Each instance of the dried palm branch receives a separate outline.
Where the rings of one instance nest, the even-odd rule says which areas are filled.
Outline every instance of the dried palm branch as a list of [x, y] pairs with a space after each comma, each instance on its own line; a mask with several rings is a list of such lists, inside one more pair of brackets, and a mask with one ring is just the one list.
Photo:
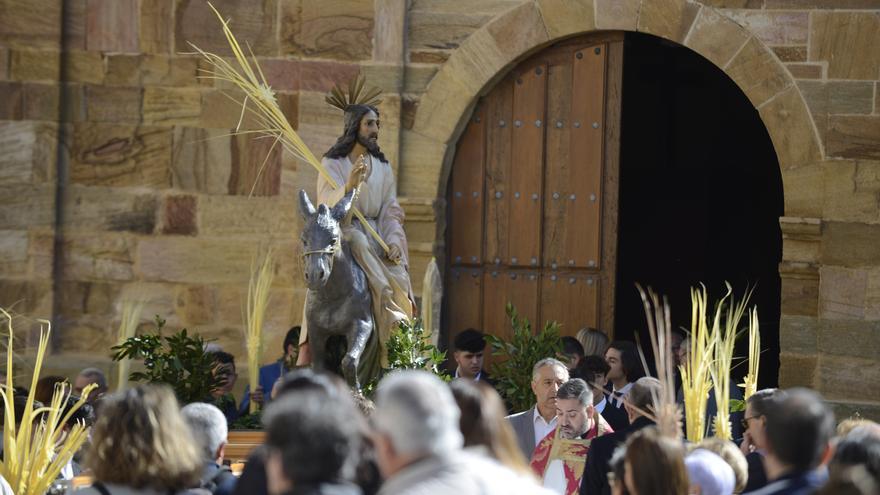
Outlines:
[[712, 385], [710, 370], [711, 360], [714, 356], [714, 349], [715, 341], [709, 329], [707, 312], [708, 296], [706, 287], [701, 285], [701, 289], [691, 288], [692, 311], [691, 328], [689, 339], [690, 343], [687, 355], [679, 367], [682, 383], [686, 428], [686, 438], [693, 443], [698, 443], [704, 438], [706, 430], [705, 418], [707, 406], [707, 402]]
[[442, 296], [442, 280], [438, 266], [435, 258], [432, 258], [427, 267], [422, 286], [421, 311], [423, 323], [423, 327], [430, 336], [433, 345], [437, 346], [440, 331], [439, 327], [440, 321], [439, 314], [441, 306]]
[[[244, 134], [252, 133], [274, 140], [270, 153], [275, 146], [280, 144], [285, 151], [310, 165], [335, 189], [340, 186], [327, 171], [294, 130], [278, 105], [274, 92], [268, 84], [255, 56], [250, 52], [250, 61], [229, 27], [229, 22], [223, 18], [209, 1], [209, 5], [222, 24], [223, 30], [234, 56], [234, 65], [221, 56], [205, 51], [193, 44], [189, 43], [207, 62], [213, 69], [200, 77], [225, 81], [232, 84], [244, 93], [244, 98], [239, 102], [242, 106], [242, 114], [235, 133]], [[354, 214], [360, 221], [362, 225], [383, 249], [387, 254], [390, 248], [357, 208], [352, 208]], [[240, 131], [240, 125], [246, 111], [253, 115], [260, 127], [253, 131]], [[350, 94], [353, 94], [354, 86], [350, 86]]]
[[[663, 298], [662, 305], [659, 295], [649, 287], [647, 293], [640, 285], [636, 284], [642, 299], [652, 348], [657, 366], [658, 379], [661, 385], [661, 392], [659, 397], [654, 397], [655, 410], [648, 416], [653, 418], [661, 434], [676, 439], [681, 438], [681, 412], [675, 398], [675, 383], [671, 344], [671, 326], [670, 309], [667, 299]], [[645, 365], [644, 354], [639, 346], [640, 355]], [[646, 365], [644, 370], [650, 369]]]
[[761, 347], [760, 333], [757, 308], [753, 307], [749, 312], [749, 343], [748, 374], [744, 377], [744, 381], [741, 385], [744, 389], [744, 400], [746, 400], [757, 391], [757, 383], [759, 370]]
[[[272, 252], [268, 251], [257, 269], [256, 257], [253, 262], [248, 288], [246, 320], [246, 345], [248, 360], [249, 384], [251, 392], [255, 390], [259, 384], [259, 371], [262, 352], [262, 336], [264, 320], [269, 298], [269, 292], [274, 276], [274, 266]], [[253, 399], [250, 403], [250, 412], [255, 412], [258, 408], [258, 404]]]
[[[133, 337], [138, 325], [145, 301], [138, 299], [134, 300], [130, 299], [125, 299], [122, 303], [121, 319], [117, 334], [117, 344], [121, 345], [130, 338]], [[118, 379], [117, 384], [117, 390], [122, 390], [128, 387], [128, 379], [131, 363], [131, 359], [120, 359], [117, 366]]]
[[325, 102], [336, 108], [344, 112], [350, 105], [364, 105], [375, 106], [379, 104], [382, 100], [378, 98], [381, 94], [381, 89], [374, 87], [365, 89], [366, 79], [363, 74], [359, 74], [349, 82], [347, 95], [337, 84], [332, 88], [329, 95], [325, 97]]
[[[732, 440], [732, 432], [730, 420], [730, 373], [732, 365], [734, 349], [739, 323], [741, 321], [751, 294], [751, 289], [746, 293], [741, 301], [734, 303], [733, 290], [730, 284], [726, 283], [727, 293], [718, 304], [715, 320], [713, 324], [713, 334], [715, 342], [713, 357], [710, 367], [710, 372], [713, 380], [717, 413], [713, 421], [713, 427], [714, 435], [725, 440]], [[727, 309], [723, 324], [720, 320], [722, 309], [725, 304]]]
[[34, 395], [51, 333], [51, 323], [45, 320], [38, 320], [45, 328], [41, 326], [40, 336], [30, 389], [21, 418], [16, 418], [14, 403], [13, 366], [13, 328], [11, 315], [0, 307], [0, 312], [6, 318], [9, 333], [7, 359], [7, 379], [5, 387], [0, 387], [0, 396], [4, 402], [3, 457], [0, 461], [0, 473], [18, 495], [43, 495], [57, 478], [61, 470], [81, 447], [87, 438], [88, 430], [84, 424], [77, 424], [66, 433], [63, 427], [86, 401], [89, 394], [97, 385], [93, 384], [85, 388], [80, 398], [67, 413], [63, 414], [64, 407], [68, 402], [70, 394], [70, 385], [65, 383], [56, 385], [50, 405], [37, 407]]

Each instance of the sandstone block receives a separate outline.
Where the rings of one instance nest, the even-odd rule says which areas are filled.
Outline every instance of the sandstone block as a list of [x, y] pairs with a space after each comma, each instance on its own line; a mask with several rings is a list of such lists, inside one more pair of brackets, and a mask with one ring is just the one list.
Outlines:
[[0, 228], [7, 229], [26, 229], [34, 227], [49, 227], [54, 225], [55, 215], [55, 186], [47, 184], [37, 185], [19, 184], [0, 186], [0, 194], [4, 199], [3, 208], [0, 208]]
[[828, 121], [829, 125], [826, 135], [826, 152], [829, 157], [864, 159], [876, 160], [880, 158], [880, 116], [830, 116]]
[[722, 68], [726, 67], [728, 63], [750, 38], [750, 34], [739, 25], [716, 10], [711, 8], [704, 8], [700, 11], [688, 37], [684, 40], [684, 44], [714, 63], [718, 67]]
[[[809, 276], [809, 274], [795, 274], [785, 273], [786, 267], [780, 267], [780, 273], [782, 280], [781, 302], [782, 314], [793, 316], [805, 316], [818, 317], [819, 288], [819, 281], [817, 276]], [[787, 263], [783, 261], [783, 266]]]
[[131, 53], [139, 52], [138, 33], [138, 12], [138, 0], [88, 0], [86, 43], [88, 51], [124, 52]]
[[759, 9], [764, 7], [765, 0], [701, 0], [699, 1], [707, 6], [718, 8], [736, 8], [740, 9], [744, 8], [753, 9]]
[[[505, 52], [489, 30], [485, 29], [476, 32], [457, 50], [453, 53], [449, 60], [440, 70], [437, 75], [428, 81], [428, 85], [435, 80], [442, 84], [449, 79], [457, 80], [459, 86], [474, 94], [480, 91], [492, 80], [497, 77], [499, 72], [518, 56], [512, 52]], [[426, 93], [425, 98], [430, 99], [434, 96]]]
[[393, 0], [376, 0], [374, 4], [373, 25], [374, 29], [372, 59], [377, 62], [400, 64], [405, 61], [406, 29], [406, 23], [408, 16], [409, 5]]
[[5, 48], [0, 48], [0, 80], [4, 80], [8, 79], [9, 75], [8, 71], [9, 67], [9, 49]]
[[825, 186], [825, 172], [823, 163], [813, 163], [786, 170], [783, 183], [786, 206], [786, 212], [793, 216], [817, 218], [822, 217], [823, 206], [821, 201], [817, 201], [817, 197], [823, 197]]
[[117, 283], [111, 283], [80, 281], [62, 281], [57, 296], [60, 300], [60, 312], [65, 320], [86, 315], [112, 317], [114, 313], [114, 305], [122, 290], [122, 285]]
[[807, 46], [773, 46], [772, 50], [782, 62], [807, 62]]
[[817, 162], [821, 157], [813, 123], [807, 108], [802, 99], [796, 87], [791, 87], [758, 110], [771, 137], [782, 169], [786, 170]]
[[22, 81], [58, 81], [60, 77], [60, 53], [55, 51], [19, 50], [12, 50], [10, 57], [10, 77], [15, 80]]
[[199, 89], [146, 87], [143, 94], [143, 123], [158, 125], [197, 125], [201, 112], [201, 93]]
[[571, 34], [591, 31], [595, 29], [595, 9], [593, 0], [541, 0], [537, 2], [549, 35], [553, 40]]
[[11, 278], [24, 276], [28, 275], [28, 233], [26, 230], [0, 230], [0, 273], [3, 277], [7, 277]]
[[769, 51], [762, 46], [760, 42], [752, 38], [725, 68], [726, 73], [732, 78], [749, 98], [753, 105], [757, 108], [774, 96], [778, 94], [791, 85], [791, 81], [784, 68]]
[[880, 71], [880, 52], [876, 48], [880, 43], [880, 19], [875, 12], [815, 12], [812, 17], [809, 61], [828, 61], [828, 77], [835, 79], [853, 79], [876, 80]]
[[220, 237], [208, 238], [200, 235], [199, 237], [154, 237], [142, 239], [137, 248], [138, 265], [137, 274], [145, 281], [216, 284], [221, 283], [233, 283], [245, 288], [249, 278], [251, 262], [259, 246], [252, 239], [236, 240]]
[[850, 400], [833, 401], [829, 400], [825, 401], [832, 409], [836, 419], [839, 422], [844, 419], [858, 417], [871, 420], [876, 422], [880, 420], [880, 404], [872, 401], [864, 401], [863, 398], [854, 398]]
[[[322, 126], [333, 129], [327, 131], [333, 134], [334, 138], [338, 137], [343, 132], [343, 117], [342, 112], [326, 104], [324, 100], [325, 94], [321, 92], [303, 91], [299, 93], [299, 121], [300, 125]], [[380, 146], [381, 144], [382, 132], [380, 128]], [[314, 151], [322, 151], [320, 148]]]
[[0, 43], [15, 48], [23, 47], [37, 49], [59, 50], [62, 21], [61, 4], [53, 0], [37, 0], [28, 2], [4, 2], [0, 7]]
[[166, 54], [170, 53], [174, 27], [172, 21], [174, 14], [174, 0], [141, 0], [140, 7], [140, 14], [138, 27], [139, 41], [139, 50], [144, 53], [157, 53]]
[[824, 69], [822, 65], [805, 63], [785, 63], [786, 66], [794, 79], [822, 79], [823, 77]]
[[496, 17], [493, 21], [486, 25], [486, 30], [494, 39], [501, 52], [503, 59], [511, 62], [538, 46], [548, 42], [550, 38], [540, 12], [536, 4], [528, 2], [511, 9], [502, 16]]
[[446, 143], [452, 139], [457, 127], [461, 125], [467, 110], [474, 104], [477, 92], [467, 86], [459, 80], [451, 69], [446, 68], [439, 72], [432, 81], [428, 92], [421, 98], [413, 126], [413, 130], [439, 142]]
[[596, 26], [600, 29], [608, 29], [637, 30], [640, 4], [640, 0], [594, 0], [596, 12]]
[[[297, 196], [291, 195], [284, 198], [255, 198], [208, 196], [200, 198], [199, 211], [199, 225], [201, 234], [219, 236], [245, 234], [292, 235], [297, 239], [301, 224]], [[313, 197], [313, 191], [308, 192]]]
[[78, 184], [102, 186], [130, 186], [164, 188], [170, 185], [170, 175], [172, 152], [172, 130], [164, 128], [84, 123], [76, 125], [73, 140], [70, 174], [71, 181]]
[[150, 234], [154, 231], [158, 203], [154, 194], [140, 191], [109, 187], [88, 187], [73, 185], [68, 190], [63, 202], [64, 220], [65, 226], [70, 228], [97, 231], [114, 231]]
[[401, 163], [399, 167], [398, 190], [405, 191], [405, 196], [420, 197], [436, 197], [439, 193], [439, 179], [446, 155], [447, 145], [413, 131], [403, 131], [401, 139]]
[[452, 13], [411, 10], [409, 14], [407, 45], [409, 49], [414, 50], [434, 49], [449, 50], [455, 49], [474, 32], [492, 19], [491, 15], [484, 13], [476, 13], [461, 11]]
[[398, 93], [402, 90], [404, 71], [404, 67], [398, 64], [390, 63], [374, 63], [361, 64], [360, 71], [366, 78], [370, 85], [377, 87], [386, 93]]
[[821, 266], [820, 271], [820, 315], [824, 320], [837, 319], [860, 319], [864, 317], [865, 303], [865, 296], [867, 285], [867, 272], [863, 270], [850, 269], [832, 266]]
[[302, 90], [311, 91], [327, 92], [336, 84], [346, 84], [358, 74], [361, 69], [357, 64], [320, 61], [301, 61], [300, 86]]
[[94, 352], [95, 349], [108, 349], [115, 344], [115, 328], [110, 317], [90, 316], [83, 316], [72, 321], [66, 322], [65, 329], [57, 334], [57, 346], [65, 352], [78, 353]]
[[280, 186], [281, 162], [282, 149], [280, 145], [273, 145], [274, 141], [267, 139], [257, 139], [250, 135], [237, 135], [232, 138], [231, 159], [231, 172], [229, 182], [229, 190], [230, 194], [249, 196], [274, 196], [279, 194]]
[[798, 85], [810, 110], [813, 115], [826, 114], [870, 114], [873, 110], [874, 84], [869, 82], [831, 81], [826, 82], [812, 81], [800, 81]]
[[859, 399], [880, 397], [880, 362], [876, 358], [876, 353], [872, 359], [860, 359], [847, 356], [843, 357], [830, 355], [822, 355], [819, 360], [817, 371], [818, 389], [824, 396], [830, 399]]
[[[13, 308], [19, 313], [43, 318], [50, 317], [52, 309], [52, 281], [34, 281], [0, 280], [0, 307], [7, 308]], [[16, 337], [20, 337], [18, 332], [26, 330], [23, 323], [16, 327]], [[23, 343], [19, 341], [19, 347]]]
[[687, 35], [700, 10], [699, 4], [678, 0], [643, 0], [639, 10], [638, 23], [638, 30], [680, 43]]
[[809, 355], [817, 353], [817, 339], [819, 323], [817, 319], [810, 317], [783, 315], [780, 324], [780, 347], [787, 352]]
[[876, 321], [844, 320], [821, 320], [819, 327], [818, 341], [820, 351], [824, 354], [829, 354], [837, 356], [847, 356], [868, 359], [876, 359], [880, 352], [880, 322]]
[[141, 122], [142, 94], [142, 88], [122, 88], [99, 86], [86, 86], [87, 114], [88, 120], [98, 122], [109, 122], [135, 124]]
[[197, 217], [197, 197], [190, 195], [170, 195], [165, 197], [163, 202], [162, 229], [162, 234], [194, 235], [198, 232]]
[[449, 58], [450, 54], [449, 50], [435, 49], [424, 49], [422, 50], [413, 50], [409, 52], [409, 59], [411, 63], [426, 64], [433, 64], [437, 65], [442, 64]]
[[[26, 122], [0, 122], [0, 184], [28, 184], [47, 181], [54, 177], [55, 171], [58, 129], [56, 124], [47, 122], [43, 123], [24, 121]], [[28, 191], [21, 191], [22, 194], [28, 194]]]
[[825, 220], [873, 223], [880, 223], [880, 209], [878, 209], [878, 195], [880, 195], [880, 188], [870, 176], [873, 171], [870, 167], [863, 166], [862, 171], [869, 171], [857, 180], [857, 166], [856, 162], [834, 160], [827, 162], [825, 168], [825, 189], [823, 209]]
[[818, 359], [815, 355], [811, 356], [790, 353], [783, 351], [780, 355], [779, 384], [781, 388], [800, 387], [806, 387], [815, 388], [818, 363]]
[[373, 47], [374, 3], [356, 0], [326, 0], [319, 2], [304, 0], [281, 3], [281, 52], [289, 54], [339, 60], [362, 60], [371, 58]]
[[0, 120], [21, 120], [23, 117], [23, 90], [22, 83], [16, 82], [0, 82], [0, 92], [3, 96], [0, 100]]
[[431, 64], [407, 64], [405, 71], [406, 72], [404, 92], [409, 93], [422, 93], [426, 90], [428, 85], [438, 71], [438, 66]]
[[[273, 357], [265, 356], [266, 361], [273, 359], [276, 352], [269, 349], [281, 349], [281, 343], [284, 335], [290, 327], [301, 324], [304, 298], [298, 297], [297, 290], [289, 287], [283, 288], [273, 288], [270, 293], [266, 315], [267, 321], [264, 330], [264, 338], [267, 343], [277, 340], [277, 348], [267, 344], [265, 351]], [[234, 328], [223, 331], [232, 338], [225, 348], [236, 348], [243, 345], [242, 339], [244, 322], [242, 309], [245, 305], [247, 296], [246, 287], [227, 285], [217, 287], [217, 303], [218, 311], [216, 321]], [[218, 342], [223, 345], [222, 335]]]
[[216, 290], [209, 286], [189, 286], [182, 287], [178, 290], [176, 299], [175, 310], [183, 325], [191, 328], [198, 325], [208, 325], [213, 323], [217, 312], [217, 297]]
[[[255, 5], [235, 0], [220, 0], [211, 3], [225, 19], [232, 19], [231, 26], [238, 40], [242, 42], [248, 40], [254, 54], [260, 56], [275, 56], [279, 53], [276, 37], [277, 14], [279, 10], [278, 0], [264, 0]], [[176, 2], [174, 46], [174, 52], [192, 52], [191, 43], [206, 51], [222, 55], [232, 55], [227, 42], [216, 16], [206, 2], [190, 0]]]
[[89, 51], [66, 51], [64, 55], [66, 59], [67, 69], [67, 81], [94, 84], [101, 84], [104, 79], [104, 64], [102, 56], [99, 52]]
[[65, 5], [67, 9], [62, 21], [64, 26], [64, 45], [67, 49], [86, 50], [86, 38], [88, 9], [87, 0], [69, 0]]
[[60, 87], [54, 84], [26, 83], [23, 85], [24, 117], [28, 120], [59, 121], [59, 107], [61, 92]]
[[865, 315], [866, 320], [876, 321], [880, 320], [880, 269], [874, 268], [868, 270], [868, 279], [866, 288], [865, 303], [866, 306]]
[[827, 222], [823, 230], [823, 253], [822, 260], [824, 264], [848, 267], [859, 267], [880, 265], [880, 252], [876, 248], [880, 240], [880, 225], [874, 225], [854, 223], [834, 222]]
[[787, 8], [832, 10], [835, 9], [875, 9], [880, 8], [880, 2], [877, 0], [764, 0], [766, 4], [764, 8], [771, 9], [783, 9]]
[[132, 237], [121, 233], [106, 233], [102, 234], [73, 234], [65, 235], [60, 253], [62, 274], [65, 280], [74, 281], [124, 281], [133, 279], [134, 262], [133, 253], [136, 242]]
[[727, 10], [725, 14], [744, 27], [764, 43], [768, 45], [806, 45], [809, 34], [809, 13], [805, 11], [781, 11]]
[[54, 227], [48, 228], [33, 229], [29, 231], [28, 254], [30, 279], [36, 279], [49, 280], [53, 278], [55, 243]]
[[203, 129], [184, 127], [174, 127], [172, 162], [172, 183], [174, 188], [194, 192], [200, 192], [210, 194], [229, 194], [229, 180], [231, 172], [231, 137], [227, 135], [229, 130], [211, 129]]
[[260, 61], [260, 66], [268, 84], [275, 90], [281, 90], [298, 91], [300, 88], [301, 75], [302, 69], [300, 61], [291, 59], [277, 59], [273, 58]]

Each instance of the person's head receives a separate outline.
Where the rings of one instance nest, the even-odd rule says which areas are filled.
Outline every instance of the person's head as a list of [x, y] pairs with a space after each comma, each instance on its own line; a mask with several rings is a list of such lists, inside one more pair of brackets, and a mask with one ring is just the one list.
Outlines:
[[687, 367], [690, 365], [689, 360], [689, 354], [691, 341], [689, 337], [685, 337], [679, 344], [678, 350], [675, 354], [675, 359], [678, 364]]
[[658, 379], [651, 377], [642, 377], [635, 382], [626, 397], [624, 404], [630, 423], [641, 416], [645, 416], [645, 413], [654, 414], [657, 406], [657, 401], [662, 393], [662, 385]]
[[583, 347], [575, 337], [565, 336], [561, 338], [562, 350], [559, 357], [561, 361], [565, 362], [569, 370], [575, 370], [579, 365], [584, 356], [584, 352]]
[[454, 349], [453, 356], [458, 368], [459, 377], [474, 379], [481, 372], [484, 360], [484, 352], [486, 345], [486, 341], [482, 332], [469, 328], [459, 333], [455, 338], [453, 343]]
[[697, 448], [685, 457], [685, 464], [689, 481], [689, 494], [698, 495], [731, 495], [734, 491], [736, 480], [734, 470], [720, 456], [705, 449]]
[[462, 447], [463, 439], [459, 426], [460, 412], [447, 385], [434, 375], [421, 371], [400, 371], [389, 374], [380, 382], [375, 394], [376, 410], [373, 420], [375, 431], [374, 438], [380, 470], [387, 479], [409, 464], [425, 457], [453, 453]]
[[330, 158], [340, 158], [347, 157], [357, 143], [365, 147], [370, 154], [383, 162], [388, 162], [377, 143], [380, 125], [378, 108], [368, 105], [350, 105], [345, 109], [343, 134], [338, 139], [336, 143], [323, 156]]
[[56, 384], [67, 383], [67, 378], [60, 376], [46, 376], [38, 380], [34, 392], [34, 399], [42, 404], [47, 406], [51, 403], [55, 390]]
[[786, 390], [786, 394], [774, 398], [765, 414], [766, 424], [767, 458], [779, 467], [780, 472], [801, 472], [810, 470], [818, 466], [829, 449], [835, 426], [833, 414], [817, 393], [808, 389], [797, 388]]
[[589, 355], [584, 358], [577, 369], [576, 375], [588, 383], [592, 390], [594, 397], [594, 404], [600, 402], [604, 396], [604, 386], [607, 381], [607, 374], [610, 368], [607, 363], [602, 357], [594, 355]]
[[298, 392], [311, 390], [321, 392], [330, 397], [334, 397], [337, 395], [348, 395], [348, 391], [347, 387], [340, 388], [334, 380], [333, 376], [327, 373], [317, 372], [309, 368], [300, 368], [289, 372], [281, 377], [278, 384], [275, 388], [276, 395], [273, 399], [281, 397], [293, 392]]
[[866, 427], [869, 429], [874, 431], [876, 435], [880, 436], [880, 425], [873, 421], [858, 417], [853, 418], [851, 417], [840, 422], [837, 427], [837, 437], [845, 437], [853, 430], [860, 427]]
[[814, 494], [818, 495], [875, 495], [880, 493], [880, 482], [873, 476], [861, 465], [851, 466], [839, 471], [832, 472], [827, 483], [821, 489]]
[[215, 405], [204, 403], [191, 403], [182, 408], [181, 412], [199, 449], [204, 460], [222, 463], [225, 446], [227, 442], [228, 427], [225, 416]]
[[841, 471], [854, 466], [861, 465], [880, 483], [880, 436], [871, 430], [870, 426], [860, 426], [849, 432], [846, 436], [839, 439], [836, 444], [833, 456], [829, 464], [829, 468], [831, 472]]
[[605, 358], [610, 368], [608, 375], [608, 379], [613, 383], [618, 384], [632, 383], [645, 375], [639, 356], [637, 347], [632, 342], [624, 341], [613, 341], [608, 347], [605, 353]]
[[709, 437], [704, 439], [698, 444], [698, 448], [710, 451], [721, 457], [732, 469], [736, 480], [734, 489], [734, 493], [741, 493], [744, 489], [748, 481], [748, 464], [745, 456], [737, 445], [730, 441], [715, 437]]
[[762, 450], [766, 450], [766, 414], [775, 398], [785, 393], [784, 391], [773, 388], [758, 390], [748, 398], [746, 402], [746, 407], [742, 421], [744, 430], [750, 437], [754, 446], [758, 449]]
[[624, 445], [619, 445], [614, 451], [609, 462], [609, 471], [607, 475], [607, 479], [611, 490], [611, 495], [629, 495], [625, 482], [625, 458], [626, 450]]
[[275, 495], [289, 491], [292, 487], [325, 482], [339, 482], [353, 479], [361, 444], [362, 420], [351, 399], [345, 395], [337, 395], [331, 400], [326, 393], [318, 389], [305, 389], [297, 391], [289, 391], [270, 403], [266, 410], [263, 421], [266, 426], [266, 443], [269, 449], [266, 465], [269, 492]]
[[485, 383], [468, 380], [456, 380], [450, 383], [450, 389], [461, 412], [459, 426], [464, 439], [464, 447], [484, 446], [493, 457], [504, 465], [523, 473], [532, 473], [519, 447], [514, 433], [508, 422], [504, 420], [506, 412], [503, 402], [497, 392]]
[[74, 395], [81, 396], [86, 386], [93, 384], [97, 384], [97, 388], [91, 391], [87, 399], [90, 402], [95, 402], [108, 392], [108, 386], [106, 376], [102, 371], [96, 368], [86, 368], [81, 371], [76, 378], [73, 385], [73, 391]]
[[593, 405], [593, 394], [590, 388], [584, 380], [575, 377], [563, 384], [556, 393], [556, 409], [559, 433], [562, 438], [573, 439], [582, 437], [593, 425], [593, 419], [595, 412]]
[[221, 350], [208, 353], [213, 357], [215, 364], [214, 372], [215, 376], [219, 378], [220, 382], [220, 386], [211, 394], [216, 397], [220, 397], [231, 392], [237, 380], [237, 373], [234, 356]]
[[163, 385], [141, 384], [103, 399], [100, 415], [92, 432], [92, 442], [86, 454], [86, 466], [92, 470], [96, 480], [107, 483], [113, 483], [136, 488], [151, 488], [155, 490], [177, 490], [192, 486], [198, 482], [203, 466], [202, 457], [181, 414], [177, 400], [169, 387]]
[[301, 326], [295, 326], [290, 328], [286, 334], [283, 343], [284, 359], [290, 360], [296, 356], [298, 352], [301, 330]]
[[670, 334], [670, 348], [673, 365], [676, 366], [680, 365], [682, 363], [681, 358], [681, 346], [684, 339], [684, 335], [678, 331], [672, 331]]
[[625, 459], [625, 478], [627, 489], [631, 495], [683, 495], [688, 493], [688, 477], [684, 462], [684, 449], [680, 441], [661, 436], [654, 427], [647, 427], [636, 432], [627, 439]]
[[606, 334], [594, 328], [586, 327], [580, 329], [576, 335], [576, 339], [580, 342], [583, 348], [584, 356], [599, 356], [604, 358], [605, 352], [607, 348], [609, 340]]
[[538, 408], [544, 415], [555, 414], [556, 400], [556, 392], [569, 378], [569, 374], [565, 364], [554, 358], [546, 358], [539, 361], [533, 366], [531, 388], [536, 397], [536, 403]]

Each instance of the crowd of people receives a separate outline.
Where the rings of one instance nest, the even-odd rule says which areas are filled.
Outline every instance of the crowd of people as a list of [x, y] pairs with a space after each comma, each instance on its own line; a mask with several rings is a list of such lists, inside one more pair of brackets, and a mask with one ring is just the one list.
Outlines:
[[[252, 451], [240, 476], [231, 473], [225, 454], [231, 413], [237, 413], [239, 405], [224, 412], [211, 400], [180, 406], [170, 387], [146, 383], [109, 395], [105, 376], [97, 369], [85, 369], [71, 382], [78, 391], [94, 382], [97, 407], [85, 407], [74, 419], [92, 425], [89, 443], [61, 474], [64, 478], [87, 472], [94, 483], [78, 492], [84, 495], [235, 494], [310, 495], [533, 494], [598, 495], [737, 494], [880, 494], [880, 426], [870, 421], [849, 419], [836, 426], [833, 414], [819, 395], [809, 389], [766, 389], [748, 398], [737, 443], [709, 436], [697, 444], [660, 432], [655, 418], [662, 385], [657, 379], [645, 376], [631, 343], [604, 341], [601, 332], [585, 331], [565, 342], [561, 353], [538, 361], [532, 371], [533, 408], [510, 415], [489, 374], [483, 369], [485, 341], [480, 331], [466, 330], [454, 338], [450, 384], [425, 371], [398, 371], [383, 377], [371, 401], [353, 393], [339, 377], [302, 368], [286, 371], [293, 350], [285, 344], [285, 356], [265, 370], [272, 399], [257, 390], [248, 397], [264, 404], [265, 444]], [[64, 377], [44, 377], [36, 388], [39, 395]], [[234, 376], [235, 371], [221, 351], [214, 349], [219, 365]]]

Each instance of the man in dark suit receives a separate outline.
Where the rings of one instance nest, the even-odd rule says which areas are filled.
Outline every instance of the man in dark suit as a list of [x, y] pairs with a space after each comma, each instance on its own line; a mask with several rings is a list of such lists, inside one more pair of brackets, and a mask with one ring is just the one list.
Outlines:
[[642, 414], [639, 410], [651, 412], [655, 409], [654, 397], [659, 397], [661, 393], [661, 384], [656, 378], [644, 377], [637, 380], [629, 390], [623, 406], [628, 416], [629, 426], [620, 431], [594, 439], [589, 452], [580, 490], [580, 495], [609, 495], [611, 492], [606, 475], [610, 470], [610, 460], [616, 448], [625, 443], [628, 437], [635, 432], [654, 424], [654, 422]]
[[456, 364], [456, 368], [453, 377], [485, 382], [494, 388], [495, 384], [487, 372], [483, 369], [486, 341], [483, 333], [472, 328], [468, 328], [459, 333], [455, 338], [453, 342], [453, 358]]
[[605, 394], [604, 385], [607, 381], [607, 374], [610, 368], [606, 361], [600, 356], [586, 356], [580, 363], [573, 376], [582, 379], [588, 383], [592, 390], [594, 398], [594, 409], [611, 425], [619, 425], [618, 429], [625, 429], [629, 423], [626, 412], [623, 408], [618, 408], [611, 406]]
[[569, 380], [569, 375], [565, 364], [554, 358], [544, 358], [533, 366], [531, 389], [536, 397], [536, 404], [528, 410], [507, 417], [516, 435], [518, 443], [526, 459], [530, 460], [537, 444], [552, 431], [557, 427], [556, 405], [556, 393], [563, 384]]

